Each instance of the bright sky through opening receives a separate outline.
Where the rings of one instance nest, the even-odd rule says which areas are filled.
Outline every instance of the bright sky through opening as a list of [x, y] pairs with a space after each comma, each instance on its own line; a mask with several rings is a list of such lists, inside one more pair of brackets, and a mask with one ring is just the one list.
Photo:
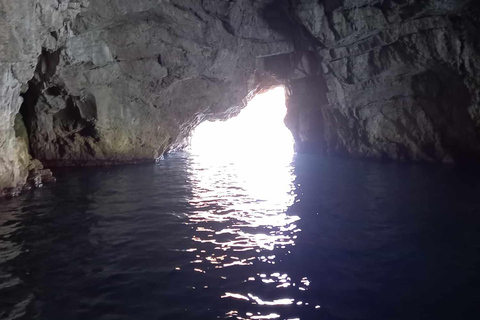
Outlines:
[[[293, 183], [295, 176], [293, 172], [292, 162], [294, 153], [294, 141], [291, 133], [284, 123], [286, 112], [284, 87], [279, 87], [265, 93], [255, 96], [238, 116], [227, 121], [205, 122], [199, 125], [193, 134], [191, 142], [192, 168], [202, 168], [194, 171], [194, 176], [197, 180], [193, 193], [201, 198], [210, 192], [212, 199], [216, 199], [217, 204], [224, 204], [225, 208], [232, 208], [231, 219], [241, 221], [247, 219], [256, 225], [285, 225], [289, 217], [284, 213], [294, 200]], [[208, 219], [217, 219], [216, 212], [203, 212], [208, 215]], [[267, 243], [274, 243], [270, 235], [266, 235]], [[224, 186], [237, 186], [233, 188]]]
[[193, 133], [191, 141], [191, 153], [212, 159], [233, 159], [237, 160], [249, 158], [259, 158], [266, 156], [275, 162], [275, 158], [281, 161], [286, 159], [291, 160], [294, 152], [294, 141], [291, 133], [285, 125], [284, 120], [286, 113], [284, 87], [278, 87], [262, 94], [255, 96], [241, 112], [238, 116], [227, 121], [205, 122], [199, 125]]

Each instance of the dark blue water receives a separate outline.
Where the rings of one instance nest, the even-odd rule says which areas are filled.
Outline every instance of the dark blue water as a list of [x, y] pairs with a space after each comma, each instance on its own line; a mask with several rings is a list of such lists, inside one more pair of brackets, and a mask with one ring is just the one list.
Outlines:
[[479, 319], [480, 312], [480, 174], [447, 167], [378, 163], [298, 156], [288, 165], [271, 159], [266, 162], [252, 154], [249, 162], [208, 162], [183, 152], [169, 156], [158, 164], [109, 168], [68, 169], [56, 172], [58, 183], [0, 204], [0, 319], [40, 319], [44, 320], [99, 319], [339, 319]]

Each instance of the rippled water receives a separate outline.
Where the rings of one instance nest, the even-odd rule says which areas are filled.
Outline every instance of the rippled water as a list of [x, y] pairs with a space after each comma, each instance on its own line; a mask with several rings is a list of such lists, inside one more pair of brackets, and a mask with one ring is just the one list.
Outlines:
[[0, 319], [285, 319], [478, 319], [480, 304], [480, 174], [444, 167], [377, 163], [299, 156], [286, 163], [253, 155], [242, 161], [213, 160], [177, 152], [155, 165], [61, 170], [56, 184], [0, 204]]

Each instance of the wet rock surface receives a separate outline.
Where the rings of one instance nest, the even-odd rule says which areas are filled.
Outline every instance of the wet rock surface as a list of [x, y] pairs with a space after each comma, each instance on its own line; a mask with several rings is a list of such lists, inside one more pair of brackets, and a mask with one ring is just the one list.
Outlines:
[[38, 188], [42, 188], [46, 184], [53, 183], [57, 181], [50, 169], [44, 169], [43, 165], [38, 159], [29, 160], [31, 161], [28, 167], [28, 175], [26, 181], [26, 183], [20, 186], [3, 188], [0, 192], [0, 199], [5, 198], [10, 198], [18, 196], [23, 192], [33, 189]]

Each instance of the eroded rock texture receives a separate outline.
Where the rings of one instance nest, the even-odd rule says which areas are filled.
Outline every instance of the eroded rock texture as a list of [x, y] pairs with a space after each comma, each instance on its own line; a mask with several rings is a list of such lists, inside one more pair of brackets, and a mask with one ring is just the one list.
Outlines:
[[479, 135], [480, 131], [479, 102], [480, 91], [479, 20], [478, 1], [454, 0], [421, 0], [417, 1], [399, 0], [331, 0], [317, 1], [302, 0], [294, 2], [290, 8], [305, 30], [305, 41], [311, 46], [301, 58], [296, 59], [297, 69], [318, 64], [320, 68], [313, 68], [308, 77], [291, 81], [291, 90], [289, 123], [299, 142], [298, 146], [306, 150], [375, 158], [440, 161], [478, 160], [480, 153]]
[[71, 33], [69, 25], [74, 16], [86, 5], [86, 1], [28, 0], [20, 1], [0, 0], [0, 195], [3, 188], [12, 187], [21, 187], [25, 182], [29, 171], [30, 159], [28, 148], [28, 136], [21, 117], [18, 113], [22, 102], [21, 93], [27, 90], [27, 83], [32, 77], [38, 57], [43, 48], [54, 48], [55, 38], [67, 38]]
[[151, 161], [169, 149], [182, 146], [191, 129], [202, 120], [213, 118], [227, 118], [239, 111], [248, 97], [260, 90], [275, 84], [286, 84], [288, 91], [288, 113], [286, 122], [296, 138], [298, 151], [348, 155], [360, 157], [438, 161], [477, 160], [480, 154], [479, 12], [479, 4], [472, 0], [205, 0], [0, 0], [0, 188], [21, 186], [26, 181], [31, 159], [37, 158], [47, 165], [75, 165]]
[[180, 146], [192, 127], [205, 118], [213, 116], [217, 117], [234, 110], [229, 108], [240, 106], [248, 93], [254, 91], [258, 83], [255, 79], [258, 56], [291, 51], [294, 47], [279, 34], [269, 28], [258, 13], [265, 4], [260, 1], [205, 1], [173, 0], [169, 1], [147, 0], [132, 1], [126, 0], [90, 0], [90, 5], [76, 17], [72, 24], [72, 35], [53, 50], [44, 50], [39, 59], [34, 78], [26, 95], [26, 102], [22, 111], [29, 130], [32, 152], [36, 158], [55, 165], [121, 162], [151, 161], [162, 154], [167, 148]]
[[[181, 146], [192, 128], [206, 118], [226, 118], [239, 111], [247, 96], [253, 94], [261, 83], [271, 85], [274, 80], [262, 81], [261, 65], [257, 57], [293, 51], [293, 45], [264, 21], [261, 12], [270, 1], [240, 0], [236, 1], [196, 0], [95, 0], [85, 1], [51, 0], [14, 2], [7, 0], [1, 0], [2, 29], [1, 50], [2, 92], [0, 133], [0, 188], [19, 185], [25, 182], [29, 160], [28, 145], [31, 157], [39, 159], [47, 165], [77, 165], [145, 161], [152, 161], [167, 149]], [[15, 135], [14, 124], [16, 116], [20, 127], [26, 126], [29, 141], [23, 136]]]

